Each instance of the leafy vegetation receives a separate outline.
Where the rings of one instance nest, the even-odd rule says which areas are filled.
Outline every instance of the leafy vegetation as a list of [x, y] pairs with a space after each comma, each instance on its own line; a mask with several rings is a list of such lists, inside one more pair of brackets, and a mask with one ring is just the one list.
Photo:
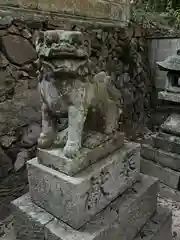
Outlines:
[[145, 27], [150, 27], [154, 26], [159, 27], [172, 26], [180, 29], [180, 1], [178, 0], [137, 0], [133, 2], [133, 20], [143, 25], [145, 25]]

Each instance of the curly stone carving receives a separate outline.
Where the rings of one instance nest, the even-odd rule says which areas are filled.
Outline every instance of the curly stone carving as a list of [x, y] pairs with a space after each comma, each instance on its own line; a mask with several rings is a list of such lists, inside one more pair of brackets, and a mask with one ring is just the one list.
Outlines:
[[39, 139], [38, 144], [40, 148], [49, 148], [54, 142], [56, 138], [58, 129], [57, 124], [61, 117], [68, 115], [68, 122], [67, 141], [63, 151], [66, 157], [75, 157], [81, 148], [82, 142], [82, 134], [84, 129], [85, 123], [89, 119], [91, 121], [90, 109], [99, 120], [102, 120], [103, 126], [103, 132], [107, 134], [112, 134], [117, 128], [117, 121], [121, 111], [119, 104], [119, 92], [113, 85], [109, 76], [104, 72], [97, 72], [89, 58], [90, 50], [90, 44], [88, 39], [81, 32], [57, 30], [41, 32], [36, 42], [36, 48], [39, 58], [39, 85], [42, 102], [42, 132]]

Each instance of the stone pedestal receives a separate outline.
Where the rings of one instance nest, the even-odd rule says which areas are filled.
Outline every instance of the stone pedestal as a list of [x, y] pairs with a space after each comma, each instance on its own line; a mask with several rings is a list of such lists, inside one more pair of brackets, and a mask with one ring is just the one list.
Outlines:
[[[172, 188], [180, 190], [180, 113], [176, 112], [170, 115], [160, 128], [160, 131], [152, 137], [152, 141], [151, 145], [142, 145], [141, 152], [141, 172], [158, 178], [163, 183]], [[158, 94], [160, 99], [172, 102], [179, 103], [180, 101], [179, 94], [170, 92], [163, 91]]]
[[[94, 159], [93, 163], [70, 176], [43, 163], [43, 158], [40, 160], [38, 156], [28, 162], [28, 172], [30, 192], [12, 202], [13, 211], [15, 219], [15, 227], [17, 239], [22, 240], [34, 240], [38, 239], [59, 240], [94, 240], [109, 240], [113, 239], [130, 240], [139, 240], [142, 232], [144, 233], [147, 239], [155, 240], [165, 238], [168, 240], [172, 239], [171, 234], [171, 214], [168, 210], [157, 206], [158, 179], [140, 174], [140, 167], [139, 144], [129, 142], [125, 142], [120, 148], [110, 152], [98, 160]], [[39, 153], [43, 152], [43, 157], [51, 159], [52, 152], [39, 149]]]

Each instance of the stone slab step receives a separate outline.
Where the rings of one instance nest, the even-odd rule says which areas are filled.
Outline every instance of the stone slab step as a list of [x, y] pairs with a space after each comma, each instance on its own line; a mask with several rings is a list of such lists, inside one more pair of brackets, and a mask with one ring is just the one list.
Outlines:
[[160, 149], [155, 148], [150, 145], [143, 144], [141, 148], [141, 153], [140, 153], [143, 158], [151, 160], [156, 163], [158, 163], [162, 165], [163, 166], [168, 167], [175, 170], [180, 170], [180, 155], [175, 153], [167, 152]]
[[169, 152], [180, 154], [180, 137], [179, 137], [172, 135], [161, 132], [159, 132], [159, 133], [152, 136], [152, 141], [153, 139], [152, 143], [153, 147], [160, 149], [164, 151]]
[[180, 94], [168, 92], [166, 91], [160, 91], [158, 94], [158, 99], [167, 101], [179, 103], [180, 101]]
[[[121, 148], [124, 144], [124, 133], [117, 132], [112, 136], [106, 136], [108, 135], [98, 133], [89, 135], [83, 144], [82, 148], [80, 152], [76, 158], [72, 159], [65, 156], [63, 152], [63, 148], [43, 149], [37, 148], [37, 156], [41, 164], [46, 165], [44, 166], [50, 167], [58, 171], [60, 171], [68, 175], [73, 176], [79, 172], [86, 168], [100, 159], [105, 157]], [[59, 138], [62, 139], [60, 142], [64, 142], [62, 140], [67, 137], [67, 131], [64, 131], [59, 134]]]
[[159, 186], [159, 191], [158, 196], [161, 198], [169, 199], [176, 202], [180, 202], [180, 191], [179, 191], [168, 186], [162, 183], [160, 183]]
[[142, 158], [141, 156], [141, 172], [150, 176], [152, 176], [158, 178], [160, 181], [161, 182], [172, 188], [180, 190], [180, 172], [173, 170], [169, 168], [163, 166], [152, 161], [148, 159]]
[[158, 205], [157, 210], [153, 217], [149, 220], [143, 228], [138, 234], [136, 238], [133, 240], [172, 240], [172, 215], [171, 211], [167, 208], [160, 205]]
[[121, 149], [105, 158], [95, 163], [79, 173], [72, 177], [58, 171], [56, 171], [39, 163], [36, 158], [28, 162], [28, 174], [30, 194], [33, 202], [47, 211], [56, 217], [59, 218], [77, 230], [88, 221], [89, 221], [92, 216], [99, 212], [109, 204], [114, 199], [128, 188], [139, 179], [140, 173], [140, 167], [139, 144], [133, 143], [126, 143]]
[[156, 210], [157, 200], [158, 180], [154, 178], [143, 175], [141, 175], [141, 181], [134, 184], [132, 188], [128, 190], [105, 208], [105, 209], [91, 219], [92, 220], [78, 230], [72, 228], [63, 222], [55, 218], [44, 210], [33, 203], [30, 198], [29, 194], [23, 196], [12, 202], [13, 214], [15, 218], [15, 227], [17, 239], [22, 240], [42, 240], [46, 239], [51, 240], [79, 240], [83, 239], [90, 240], [109, 240], [113, 239], [130, 240], [134, 239], [138, 232], [152, 216]]

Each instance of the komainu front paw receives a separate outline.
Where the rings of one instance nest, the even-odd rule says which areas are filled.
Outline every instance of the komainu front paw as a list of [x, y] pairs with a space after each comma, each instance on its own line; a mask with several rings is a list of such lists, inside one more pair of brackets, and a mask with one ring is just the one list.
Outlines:
[[64, 148], [64, 155], [69, 158], [73, 158], [76, 157], [79, 152], [80, 146], [75, 143], [71, 142], [72, 143], [68, 142], [67, 142]]
[[41, 133], [39, 138], [38, 141], [38, 147], [44, 149], [50, 148], [54, 142], [56, 136], [55, 133], [49, 133], [47, 134]]

